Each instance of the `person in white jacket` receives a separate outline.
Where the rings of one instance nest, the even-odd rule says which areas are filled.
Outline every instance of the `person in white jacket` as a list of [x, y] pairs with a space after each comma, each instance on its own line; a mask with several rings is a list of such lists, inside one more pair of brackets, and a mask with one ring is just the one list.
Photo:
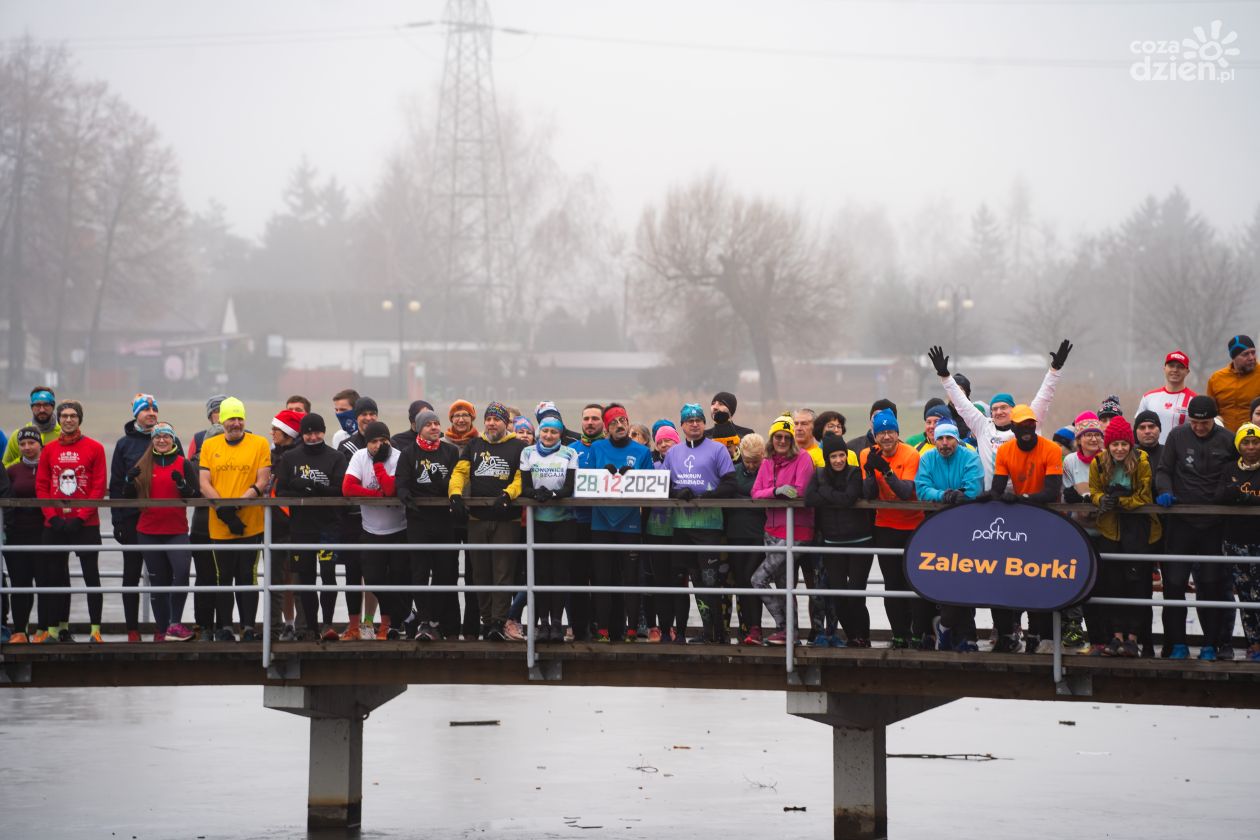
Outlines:
[[[950, 375], [948, 368], [949, 358], [940, 346], [933, 346], [927, 354], [942, 382], [948, 399], [974, 435], [984, 470], [984, 489], [991, 489], [997, 449], [1015, 436], [1009, 415], [1016, 401], [1009, 393], [996, 394], [990, 405], [991, 417], [986, 416], [967, 398], [962, 389]], [[1060, 372], [1073, 346], [1068, 340], [1064, 338], [1057, 351], [1050, 352], [1051, 363], [1036, 395], [1029, 404], [1037, 418], [1038, 426], [1042, 425], [1053, 399]]]

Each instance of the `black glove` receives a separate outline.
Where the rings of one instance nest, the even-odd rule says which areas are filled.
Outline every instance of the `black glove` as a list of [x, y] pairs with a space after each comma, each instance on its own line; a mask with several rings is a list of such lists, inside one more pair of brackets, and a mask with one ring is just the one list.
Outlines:
[[964, 499], [964, 495], [961, 490], [951, 489], [944, 492], [942, 500], [944, 504], [951, 505], [955, 505]]
[[311, 479], [307, 477], [296, 477], [289, 480], [288, 484], [291, 489], [303, 495], [312, 495], [315, 490], [315, 482]]
[[1116, 509], [1119, 505], [1119, 497], [1111, 494], [1106, 494], [1101, 498], [1099, 506], [1102, 511], [1110, 511]]
[[1060, 370], [1065, 363], [1073, 346], [1066, 338], [1061, 343], [1057, 352], [1050, 352], [1051, 360], [1051, 367], [1056, 370]]
[[867, 468], [876, 472], [885, 473], [889, 471], [890, 467], [887, 461], [880, 451], [872, 448], [867, 460]]
[[65, 523], [63, 527], [63, 531], [67, 537], [73, 537], [77, 536], [84, 526], [84, 520], [77, 517], [65, 517]]
[[125, 475], [125, 481], [132, 484], [139, 476], [141, 472], [141, 468], [137, 465], [131, 468]]
[[388, 461], [391, 450], [390, 444], [387, 442], [381, 444], [375, 453], [371, 455], [373, 463], [384, 463]]
[[948, 362], [950, 357], [945, 355], [943, 349], [939, 346], [934, 346], [929, 349], [928, 354], [929, 359], [932, 363], [938, 376], [945, 377], [949, 377]]
[[544, 503], [549, 501], [554, 498], [556, 494], [552, 489], [545, 487], [536, 487], [533, 493], [533, 498], [540, 503]]
[[[64, 534], [66, 529], [67, 518], [62, 516], [55, 516], [48, 519], [48, 526], [51, 531], [56, 534]], [[117, 539], [117, 530], [115, 534]]]
[[690, 501], [695, 498], [695, 494], [691, 488], [687, 487], [682, 487], [673, 490], [670, 495], [673, 498], [677, 500]]
[[1063, 493], [1064, 501], [1068, 503], [1084, 503], [1086, 500], [1080, 492], [1076, 490], [1074, 486], [1069, 486], [1064, 489]]
[[468, 515], [468, 509], [462, 495], [456, 494], [449, 497], [451, 511], [459, 519], [466, 519]]
[[504, 490], [494, 502], [494, 509], [502, 511], [507, 510], [512, 503], [512, 499], [508, 493]]
[[234, 536], [243, 536], [245, 531], [245, 526], [238, 513], [238, 506], [220, 506], [216, 508], [216, 512], [219, 518]]
[[186, 479], [183, 473], [175, 470], [172, 474], [172, 481], [176, 488], [182, 498], [192, 498], [198, 490], [190, 484]]
[[617, 474], [617, 468], [612, 464], [607, 464], [605, 468], [611, 474]]
[[628, 465], [623, 465], [622, 467], [618, 468], [617, 472], [621, 475], [624, 475], [633, 468]]

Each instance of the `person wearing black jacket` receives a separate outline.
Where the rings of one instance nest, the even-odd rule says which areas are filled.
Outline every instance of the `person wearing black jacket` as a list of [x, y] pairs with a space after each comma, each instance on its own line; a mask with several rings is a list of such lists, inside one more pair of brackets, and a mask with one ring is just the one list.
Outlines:
[[[1155, 477], [1156, 503], [1166, 508], [1178, 503], [1209, 504], [1215, 502], [1224, 471], [1237, 457], [1231, 434], [1214, 422], [1218, 408], [1211, 397], [1199, 395], [1191, 399], [1187, 409], [1187, 423], [1172, 430], [1167, 437]], [[1226, 566], [1219, 563], [1196, 564], [1178, 561], [1162, 561], [1164, 599], [1184, 601], [1188, 582], [1192, 573], [1196, 586], [1196, 599], [1219, 601], [1232, 600]], [[1191, 516], [1169, 516], [1165, 536], [1165, 551], [1172, 555], [1218, 554], [1225, 529], [1221, 516]], [[1204, 638], [1199, 659], [1215, 661], [1218, 647], [1224, 646], [1232, 653], [1228, 638], [1232, 630], [1232, 616], [1224, 609], [1196, 608]], [[1189, 655], [1185, 628], [1186, 607], [1165, 606], [1162, 612], [1166, 655], [1173, 659], [1186, 659]]]
[[[0, 496], [36, 499], [35, 481], [40, 452], [43, 445], [40, 431], [31, 425], [19, 429], [15, 434], [20, 459], [5, 470], [0, 470]], [[6, 545], [39, 545], [43, 543], [44, 519], [42, 510], [36, 506], [6, 509], [4, 517], [4, 540]], [[13, 552], [5, 556], [5, 563], [11, 577], [5, 586], [30, 587], [36, 584], [36, 572], [44, 556], [42, 552]], [[15, 594], [11, 597], [15, 631], [8, 642], [16, 644], [29, 642], [28, 624], [36, 596]], [[47, 627], [53, 619], [48, 610], [47, 596], [40, 596], [40, 626]], [[7, 619], [9, 608], [7, 593], [2, 615]]]
[[[1249, 559], [1233, 565], [1232, 570], [1235, 589], [1240, 600], [1245, 603], [1260, 603], [1260, 516], [1228, 516], [1226, 520], [1222, 553]], [[1217, 495], [1217, 502], [1225, 504], [1260, 506], [1260, 426], [1246, 422], [1235, 435], [1235, 447], [1239, 454], [1239, 459], [1225, 468]], [[1242, 609], [1242, 623], [1245, 637], [1248, 643], [1247, 660], [1260, 663], [1260, 612]]]
[[[764, 541], [766, 514], [763, 508], [743, 507], [724, 509], [724, 528], [727, 545], [762, 546]], [[733, 498], [750, 499], [759, 468], [766, 455], [765, 440], [758, 434], [750, 432], [741, 437], [733, 474], [735, 488]], [[759, 595], [739, 595], [737, 601], [740, 638], [745, 644], [759, 646], [763, 643], [761, 627], [764, 605]], [[732, 554], [731, 560], [736, 586], [740, 588], [752, 588], [751, 578], [764, 559], [764, 552], [741, 552]]]
[[[808, 506], [816, 508], [814, 524], [823, 546], [859, 547], [870, 544], [872, 539], [873, 516], [871, 511], [854, 507], [855, 503], [863, 498], [863, 480], [860, 468], [849, 465], [847, 444], [840, 435], [827, 435], [821, 440], [826, 465], [815, 470], [806, 491], [805, 501]], [[823, 562], [828, 589], [865, 590], [872, 565], [872, 555], [823, 554]], [[833, 599], [834, 611], [844, 632], [849, 647], [870, 648], [870, 618], [864, 597], [839, 597]], [[826, 630], [829, 638], [836, 638], [834, 626]]]
[[[349, 616], [349, 624], [341, 637], [342, 640], [370, 639], [375, 636], [371, 621], [376, 609], [376, 598], [372, 593], [345, 592]], [[356, 427], [355, 433], [342, 440], [337, 448], [347, 464], [356, 452], [366, 447], [367, 443], [363, 433], [368, 424], [377, 420], [379, 412], [377, 404], [371, 397], [359, 396], [353, 405]], [[360, 543], [363, 535], [361, 509], [357, 505], [342, 508], [339, 541], [348, 544]], [[337, 551], [331, 563], [341, 562], [345, 565], [347, 585], [363, 583], [363, 553], [357, 550]]]
[[740, 456], [740, 442], [743, 437], [753, 433], [752, 429], [735, 424], [732, 420], [737, 408], [737, 398], [731, 392], [717, 392], [711, 402], [711, 409], [714, 425], [705, 431], [704, 436], [713, 439], [726, 446], [733, 460]]
[[[340, 496], [347, 461], [341, 454], [325, 443], [326, 423], [319, 414], [302, 415], [300, 426], [301, 443], [287, 449], [274, 469], [276, 493], [278, 497], [312, 498]], [[314, 634], [318, 625], [317, 600], [323, 611], [323, 640], [336, 641], [339, 637], [332, 625], [337, 591], [319, 592], [303, 592], [298, 596], [304, 627], [298, 638], [305, 638]], [[290, 508], [289, 529], [292, 541], [300, 543], [320, 542], [324, 526], [333, 508], [295, 505]], [[335, 567], [331, 560], [319, 564], [316, 550], [294, 552], [293, 565], [299, 585], [314, 585], [316, 581], [316, 567], [320, 566], [321, 580], [326, 585], [336, 585]]]
[[[416, 501], [434, 499], [447, 500], [450, 478], [460, 457], [458, 447], [442, 439], [443, 430], [440, 418], [433, 410], [421, 408], [413, 418], [414, 433], [407, 444], [400, 449], [400, 459], [395, 476], [396, 494], [406, 508], [407, 542], [451, 544], [451, 549], [420, 549], [410, 552], [411, 583], [420, 591], [431, 585], [438, 586], [455, 585], [458, 580], [458, 549], [454, 519], [448, 505], [434, 506], [417, 506]], [[459, 636], [457, 592], [436, 593], [417, 591], [413, 596], [415, 620], [408, 627], [411, 637], [421, 642]]]

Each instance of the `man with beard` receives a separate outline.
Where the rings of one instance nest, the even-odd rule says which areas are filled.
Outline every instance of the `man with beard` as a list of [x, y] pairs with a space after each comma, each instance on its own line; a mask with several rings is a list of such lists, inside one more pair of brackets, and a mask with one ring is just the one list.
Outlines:
[[[584, 406], [581, 417], [581, 433], [579, 439], [569, 444], [578, 454], [578, 469], [594, 468], [591, 456], [593, 444], [605, 437], [602, 404], [592, 403]], [[592, 639], [591, 630], [593, 603], [590, 593], [576, 592], [569, 595], [569, 620], [576, 641], [586, 641]], [[571, 567], [572, 583], [578, 586], [589, 586], [592, 582], [593, 557], [590, 552], [574, 553]], [[577, 537], [576, 542], [589, 544], [592, 540], [592, 507], [574, 507], [573, 512]]]
[[740, 439], [750, 433], [754, 430], [734, 424], [732, 420], [737, 408], [737, 397], [729, 392], [717, 392], [711, 402], [713, 426], [705, 431], [705, 437], [712, 439], [726, 446], [733, 460], [738, 459]]
[[1231, 360], [1230, 364], [1212, 374], [1208, 382], [1206, 392], [1215, 401], [1221, 422], [1231, 434], [1250, 419], [1252, 401], [1260, 396], [1260, 373], [1257, 369], [1257, 355], [1254, 341], [1248, 335], [1235, 335], [1229, 340], [1228, 349]]
[[17, 463], [22, 457], [18, 444], [17, 433], [21, 428], [34, 427], [41, 435], [41, 445], [46, 445], [60, 436], [61, 430], [54, 412], [55, 398], [51, 388], [42, 385], [31, 389], [29, 396], [29, 404], [32, 417], [31, 421], [15, 430], [9, 438], [4, 450], [3, 465], [5, 469]]
[[[376, 596], [372, 593], [346, 592], [346, 598], [349, 616], [349, 622], [341, 637], [343, 641], [375, 639], [373, 617], [376, 610]], [[352, 409], [354, 416], [354, 431], [338, 443], [336, 447], [348, 464], [355, 454], [367, 445], [364, 431], [369, 424], [378, 421], [378, 404], [370, 397], [359, 396], [355, 401]], [[342, 511], [340, 541], [349, 544], [361, 542], [363, 534], [361, 508], [357, 506], [348, 506]], [[351, 550], [338, 552], [338, 560], [345, 564], [347, 585], [354, 585], [363, 583], [363, 552]], [[344, 412], [339, 412], [337, 417], [342, 418]]]

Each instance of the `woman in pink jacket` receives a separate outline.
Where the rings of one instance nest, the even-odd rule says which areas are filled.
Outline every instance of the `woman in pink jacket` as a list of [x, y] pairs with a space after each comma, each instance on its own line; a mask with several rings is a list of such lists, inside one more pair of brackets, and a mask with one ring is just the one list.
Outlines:
[[[800, 450], [795, 441], [793, 420], [784, 414], [776, 419], [769, 429], [770, 453], [761, 463], [751, 494], [752, 498], [770, 498], [793, 499], [803, 498], [814, 469], [813, 460], [809, 453]], [[769, 589], [772, 582], [782, 589], [787, 587], [785, 568], [786, 560], [787, 513], [785, 508], [775, 508], [767, 511], [764, 540], [767, 547], [765, 559], [750, 579], [756, 589]], [[777, 632], [767, 638], [766, 643], [774, 645], [786, 645], [786, 598], [766, 593], [761, 598], [778, 626]], [[798, 508], [793, 510], [794, 519], [793, 546], [808, 545], [813, 537], [813, 508]], [[751, 637], [744, 641], [752, 645]]]

